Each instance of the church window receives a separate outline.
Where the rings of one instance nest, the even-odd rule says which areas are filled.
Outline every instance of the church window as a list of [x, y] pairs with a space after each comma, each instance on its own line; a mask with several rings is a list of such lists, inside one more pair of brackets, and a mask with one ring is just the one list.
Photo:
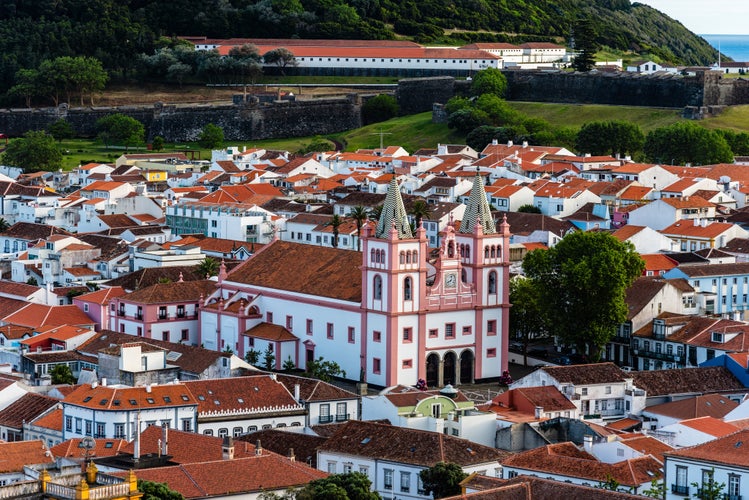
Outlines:
[[454, 242], [452, 241], [451, 240], [448, 244], [447, 251], [449, 259], [450, 258], [454, 257], [455, 251], [454, 246]]
[[404, 296], [404, 300], [412, 300], [412, 278], [407, 276], [404, 280], [404, 290], [403, 288]]
[[401, 251], [399, 255], [399, 260], [400, 264], [404, 264], [406, 261], [406, 256], [405, 252]]
[[382, 278], [378, 275], [377, 274], [374, 278], [373, 283], [373, 296], [375, 300], [382, 300]]
[[495, 258], [495, 247], [493, 246], [491, 246], [490, 251], [490, 256], [491, 258]]
[[496, 294], [497, 292], [497, 274], [494, 270], [489, 273], [488, 280], [488, 293], [492, 294]]
[[418, 252], [415, 250], [411, 252], [412, 254], [411, 262], [414, 263], [418, 263]]
[[371, 249], [370, 254], [370, 261], [372, 262], [376, 262], [375, 257], [375, 249]]
[[484, 254], [485, 259], [488, 259], [489, 257], [489, 248], [487, 245], [484, 250]]

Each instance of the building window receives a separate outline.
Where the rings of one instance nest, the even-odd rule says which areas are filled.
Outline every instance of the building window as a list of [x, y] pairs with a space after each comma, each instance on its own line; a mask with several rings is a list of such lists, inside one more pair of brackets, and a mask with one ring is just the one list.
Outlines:
[[492, 358], [496, 357], [496, 348], [491, 348], [487, 349], [487, 358]]
[[181, 332], [181, 340], [183, 341], [187, 341], [189, 338], [189, 330], [187, 329], [182, 329]]
[[348, 342], [351, 343], [355, 343], [355, 328], [353, 327], [348, 327]]
[[337, 463], [333, 461], [329, 461], [327, 464], [327, 472], [330, 474], [334, 474], [336, 473]]
[[373, 284], [373, 298], [376, 300], [382, 300], [382, 278], [378, 275], [374, 277]]
[[112, 436], [116, 439], [124, 439], [125, 437], [125, 425], [121, 423], [115, 423], [114, 426], [114, 436]]
[[581, 387], [581, 395], [586, 396], [588, 395], [588, 389], [587, 387], [583, 387], [582, 389]]
[[334, 324], [332, 323], [327, 323], [327, 338], [329, 339], [333, 339], [334, 337]]
[[729, 500], [738, 499], [740, 498], [740, 476], [735, 474], [729, 474], [728, 487], [727, 486], [728, 491], [727, 492]]
[[496, 294], [497, 292], [497, 274], [494, 270], [489, 273], [488, 282], [488, 293], [491, 294]]
[[392, 490], [393, 488], [393, 469], [384, 469], [383, 472], [384, 473], [383, 480], [383, 485], [384, 489], [388, 490]]
[[72, 417], [70, 416], [66, 416], [65, 419], [65, 427], [66, 431], [72, 431]]
[[411, 277], [406, 277], [404, 280], [403, 292], [404, 294], [404, 300], [412, 300], [412, 281]]
[[381, 372], [381, 362], [380, 358], [373, 358], [373, 373], [376, 374], [380, 374]]
[[165, 306], [160, 306], [159, 309], [158, 318], [162, 320], [167, 318], [167, 310]]
[[496, 330], [496, 320], [488, 320], [487, 323], [487, 335], [496, 335], [497, 331]]
[[319, 419], [321, 424], [328, 423], [332, 422], [332, 418], [330, 414], [330, 404], [321, 404], [319, 410]]
[[82, 419], [80, 418], [76, 418], [75, 421], [75, 430], [77, 434], [81, 434], [82, 432]]
[[92, 421], [88, 420], [86, 420], [85, 423], [85, 433], [87, 436], [91, 436], [92, 434]]
[[454, 338], [455, 336], [455, 323], [449, 323], [445, 324], [445, 338]]
[[218, 431], [218, 436], [223, 438], [228, 436], [228, 429], [226, 428], [220, 428]]
[[162, 334], [162, 340], [167, 341], [169, 341], [169, 331], [163, 331]]
[[273, 323], [273, 313], [271, 312], [266, 312], [266, 322], [269, 323]]
[[98, 438], [102, 438], [106, 437], [105, 430], [105, 423], [96, 423], [96, 434], [94, 437]]
[[430, 338], [434, 338], [438, 337], [438, 330], [436, 329], [429, 329], [428, 335]]
[[400, 491], [402, 492], [406, 492], [406, 493], [410, 491], [410, 487], [411, 473], [409, 472], [401, 471], [400, 476]]
[[373, 331], [373, 342], [377, 342], [377, 343], [381, 342], [381, 332], [379, 331]]
[[337, 403], [336, 408], [336, 421], [339, 422], [348, 421], [347, 407], [347, 403], [343, 402], [341, 403]]
[[286, 328], [291, 331], [293, 328], [293, 318], [291, 315], [287, 315], [286, 318]]
[[313, 320], [311, 319], [307, 319], [306, 322], [306, 331], [307, 335], [312, 335], [313, 333]]
[[403, 328], [403, 341], [404, 343], [408, 343], [412, 342], [413, 338], [412, 337], [412, 328], [410, 327], [407, 327]]
[[612, 393], [612, 389], [611, 386], [606, 386], [605, 389], [605, 394], [610, 394]]
[[189, 432], [193, 431], [192, 430], [191, 419], [182, 419], [181, 421], [182, 427], [182, 431]]
[[413, 362], [412, 364], [412, 359], [404, 359], [402, 363], [402, 367], [405, 369], [409, 369], [412, 368]]
[[242, 427], [234, 427], [232, 433], [233, 437], [238, 437], [242, 435], [243, 431]]
[[472, 332], [472, 327], [470, 326], [463, 326], [462, 331], [463, 335], [470, 335]]

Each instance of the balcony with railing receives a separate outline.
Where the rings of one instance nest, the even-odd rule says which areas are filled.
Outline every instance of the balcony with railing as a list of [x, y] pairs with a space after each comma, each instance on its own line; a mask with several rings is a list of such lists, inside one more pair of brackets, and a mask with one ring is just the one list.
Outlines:
[[671, 362], [682, 363], [684, 356], [682, 355], [664, 352], [660, 352], [652, 350], [647, 350], [640, 348], [632, 348], [632, 354], [638, 357], [655, 359], [663, 361]]
[[320, 415], [319, 419], [319, 423], [322, 424], [329, 423], [333, 422], [334, 418], [334, 416], [332, 415]]
[[671, 487], [671, 491], [673, 494], [682, 495], [689, 495], [689, 492], [690, 488], [688, 485], [684, 485], [672, 484]]
[[349, 420], [350, 418], [350, 414], [336, 414], [335, 418], [336, 422], [344, 422]]

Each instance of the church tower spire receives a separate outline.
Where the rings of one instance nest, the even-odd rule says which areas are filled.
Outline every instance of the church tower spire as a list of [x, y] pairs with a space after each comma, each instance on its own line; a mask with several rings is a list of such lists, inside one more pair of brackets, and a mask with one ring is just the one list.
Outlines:
[[380, 217], [376, 228], [375, 237], [380, 238], [387, 238], [392, 227], [395, 227], [399, 239], [411, 239], [413, 236], [395, 175], [390, 182]]
[[467, 205], [459, 231], [459, 233], [466, 234], [472, 234], [477, 223], [482, 227], [483, 234], [488, 235], [497, 233], [481, 177], [477, 171], [473, 186], [468, 200]]

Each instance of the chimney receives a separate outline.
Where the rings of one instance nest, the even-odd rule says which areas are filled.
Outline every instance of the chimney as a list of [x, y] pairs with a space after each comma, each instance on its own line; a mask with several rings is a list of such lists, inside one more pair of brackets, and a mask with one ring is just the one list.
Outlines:
[[169, 427], [167, 426], [163, 426], [162, 429], [161, 450], [161, 454], [163, 455], [167, 455], [168, 453], [168, 433]]
[[525, 148], [529, 147], [528, 146], [528, 142], [527, 141], [523, 141], [522, 143], [522, 147]]
[[701, 221], [701, 225], [702, 227], [706, 227], [707, 225], [707, 219], [702, 219]]
[[507, 146], [510, 147], [514, 146], [513, 145], [513, 141], [512, 140], [508, 140], [507, 142]]
[[534, 415], [535, 419], [539, 419], [542, 417], [543, 413], [543, 407], [539, 406], [535, 406], [534, 411]]
[[585, 435], [584, 438], [584, 450], [589, 453], [593, 452], [592, 451], [593, 443], [593, 436], [591, 435]]
[[102, 387], [106, 387], [107, 385], [107, 379], [102, 377], [101, 382]]
[[294, 387], [294, 398], [297, 403], [301, 402], [300, 401], [300, 386], [299, 384], [295, 384]]
[[222, 448], [222, 460], [234, 460], [234, 447], [233, 438], [229, 436], [225, 436], [223, 439]]
[[289, 461], [294, 462], [295, 460], [294, 450], [293, 448], [289, 448], [288, 454], [287, 456], [289, 460]]
[[146, 393], [151, 393], [152, 390], [151, 385], [152, 384], [147, 384], [145, 387]]
[[694, 220], [693, 218], [693, 225], [696, 227], [700, 225], [700, 220], [699, 218], [695, 218]]
[[98, 387], [98, 382], [94, 381], [93, 383], [92, 381], [91, 388], [94, 389], [97, 387]]
[[133, 457], [135, 461], [138, 461], [140, 457], [140, 412], [138, 411], [136, 415], [135, 435], [134, 438], [134, 450]]
[[496, 138], [494, 140], [493, 138], [491, 143], [493, 146], [497, 146], [498, 144], [498, 142]]
[[256, 442], [256, 447], [255, 454], [258, 456], [262, 455], [262, 447], [260, 439], [259, 438]]

